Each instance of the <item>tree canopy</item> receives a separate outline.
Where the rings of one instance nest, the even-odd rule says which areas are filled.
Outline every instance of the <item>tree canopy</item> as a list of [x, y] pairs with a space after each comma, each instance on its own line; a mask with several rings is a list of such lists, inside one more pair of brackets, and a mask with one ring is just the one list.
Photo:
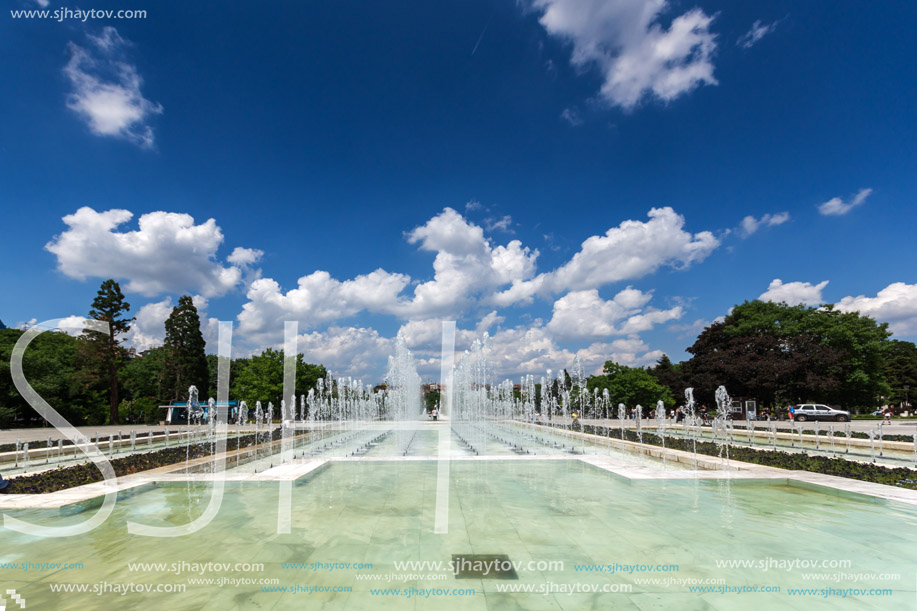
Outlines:
[[647, 370], [657, 381], [661, 385], [668, 389], [671, 395], [676, 402], [683, 396], [686, 386], [682, 364], [673, 364], [667, 354], [663, 354], [654, 366], [648, 368]]
[[[78, 372], [83, 363], [78, 358], [79, 340], [65, 333], [48, 331], [40, 334], [34, 338], [23, 355], [23, 372], [28, 382], [43, 399], [70, 422], [74, 424], [104, 424], [107, 416], [103, 407], [106, 387], [97, 381], [93, 384], [85, 384]], [[10, 366], [10, 359], [14, 345], [24, 333], [17, 329], [0, 330], [0, 426], [4, 427], [16, 424], [33, 426], [40, 424], [38, 415], [18, 392], [13, 383]]]
[[638, 404], [647, 409], [655, 408], [657, 401], [662, 400], [667, 408], [672, 407], [675, 403], [674, 397], [669, 389], [658, 382], [653, 375], [643, 368], [634, 368], [607, 361], [603, 368], [603, 375], [590, 377], [587, 382], [587, 389], [592, 393], [597, 387], [601, 393], [608, 388], [611, 404], [610, 408], [614, 414], [615, 406], [619, 403], [623, 403], [630, 409]]
[[205, 353], [205, 343], [200, 327], [200, 318], [191, 297], [182, 295], [165, 322], [165, 336], [164, 345], [168, 354], [164, 389], [172, 400], [177, 400], [187, 394], [188, 388], [192, 385], [196, 386], [203, 397], [208, 396], [209, 375], [207, 359]]
[[110, 278], [102, 283], [92, 304], [89, 316], [94, 319], [108, 323], [108, 332], [87, 331], [85, 335], [84, 354], [90, 363], [94, 362], [99, 365], [97, 374], [107, 378], [109, 387], [109, 424], [119, 424], [118, 377], [118, 370], [128, 355], [122, 346], [120, 337], [129, 331], [133, 318], [126, 318], [125, 314], [130, 311], [130, 305], [126, 300], [117, 282]]
[[[256, 401], [273, 402], [275, 406], [275, 414], [279, 414], [280, 402], [283, 398], [283, 375], [284, 353], [269, 347], [260, 354], [239, 363], [237, 373], [231, 371], [231, 395], [238, 400], [245, 400], [252, 408]], [[302, 354], [296, 354], [296, 395], [307, 394], [309, 389], [315, 387], [318, 379], [326, 377], [327, 371], [324, 366], [305, 363]]]
[[756, 397], [761, 404], [814, 401], [851, 406], [872, 406], [888, 389], [883, 369], [887, 340], [890, 334], [886, 325], [854, 312], [840, 312], [829, 306], [819, 307], [793, 306], [755, 300], [736, 306], [724, 321], [715, 323], [706, 328], [687, 351], [694, 356], [685, 365], [686, 380], [694, 387], [699, 401], [712, 402], [713, 389], [723, 383], [734, 396]]
[[883, 370], [890, 388], [889, 393], [889, 399], [892, 403], [899, 404], [906, 400], [910, 402], [917, 388], [917, 347], [914, 343], [900, 340], [891, 340], [886, 350], [884, 366]]

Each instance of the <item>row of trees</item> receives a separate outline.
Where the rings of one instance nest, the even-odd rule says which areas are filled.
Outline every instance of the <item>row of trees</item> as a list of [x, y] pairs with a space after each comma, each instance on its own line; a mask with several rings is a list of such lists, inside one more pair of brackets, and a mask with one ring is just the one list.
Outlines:
[[726, 318], [707, 327], [687, 351], [693, 356], [683, 363], [673, 364], [666, 355], [647, 371], [681, 403], [685, 387], [694, 387], [696, 400], [712, 407], [714, 389], [722, 383], [733, 396], [755, 398], [762, 406], [781, 406], [791, 403], [816, 402], [868, 409], [885, 402], [901, 403], [917, 380], [917, 346], [910, 342], [891, 339], [886, 324], [854, 312], [840, 312], [829, 306], [819, 307], [793, 306], [755, 300], [736, 306]]
[[914, 343], [892, 339], [886, 325], [854, 312], [840, 312], [830, 306], [818, 307], [794, 306], [755, 300], [736, 306], [725, 319], [708, 326], [687, 350], [693, 356], [685, 362], [675, 364], [665, 354], [650, 368], [629, 367], [610, 361], [605, 363], [602, 374], [588, 378], [588, 390], [608, 390], [613, 408], [619, 403], [632, 407], [638, 404], [649, 410], [661, 399], [668, 408], [684, 403], [684, 389], [693, 387], [696, 402], [714, 408], [714, 391], [723, 384], [733, 397], [755, 398], [761, 406], [784, 406], [791, 403], [814, 402], [840, 405], [857, 410], [871, 410], [877, 405], [888, 402], [898, 404], [908, 400], [911, 388], [917, 389], [917, 347]]
[[[101, 286], [91, 306], [88, 317], [108, 323], [108, 332], [89, 331], [75, 337], [62, 332], [46, 332], [37, 336], [24, 353], [23, 368], [27, 380], [43, 398], [73, 424], [99, 425], [142, 422], [153, 423], [163, 417], [159, 405], [186, 399], [188, 386], [197, 386], [202, 400], [217, 392], [217, 356], [206, 354], [199, 315], [191, 297], [183, 295], [165, 322], [165, 338], [162, 346], [138, 354], [122, 345], [123, 336], [131, 329], [130, 306], [116, 281], [107, 279]], [[230, 370], [230, 397], [237, 400], [246, 400], [253, 408], [256, 401], [273, 401], [278, 407], [283, 393], [283, 352], [267, 348], [261, 355], [231, 360]], [[13, 329], [0, 329], [0, 426], [39, 424], [35, 413], [14, 387], [9, 364], [13, 347], [24, 331]], [[307, 393], [327, 372], [323, 366], [307, 364], [297, 355], [296, 388], [298, 393]]]
[[[911, 387], [917, 388], [917, 346], [910, 342], [891, 340], [887, 325], [856, 313], [840, 312], [827, 305], [820, 308], [752, 301], [736, 306], [724, 320], [708, 326], [687, 350], [693, 357], [676, 365], [665, 355], [650, 369], [628, 367], [608, 361], [601, 375], [589, 377], [588, 391], [608, 389], [612, 404], [653, 406], [661, 398], [668, 408], [682, 402], [685, 387], [695, 387], [695, 400], [713, 407], [715, 387], [724, 384], [733, 396], [755, 398], [763, 406], [811, 401], [868, 409], [884, 401], [899, 403], [906, 399]], [[182, 296], [166, 321], [164, 344], [139, 355], [125, 349], [120, 340], [131, 329], [130, 306], [114, 279], [104, 281], [91, 305], [89, 317], [108, 323], [108, 333], [89, 331], [76, 338], [61, 332], [42, 333], [32, 343], [24, 356], [24, 372], [36, 391], [75, 425], [147, 421], [156, 422], [161, 416], [156, 406], [186, 397], [188, 386], [196, 385], [203, 399], [216, 393], [217, 357], [206, 354], [199, 315], [191, 297]], [[255, 401], [271, 401], [278, 406], [283, 392], [283, 353], [269, 348], [257, 356], [232, 360], [230, 371], [230, 397], [254, 405]], [[35, 415], [13, 386], [9, 364], [12, 348], [23, 332], [15, 329], [0, 329], [0, 427], [15, 423], [29, 424]], [[296, 367], [296, 392], [303, 395], [328, 373], [322, 365], [307, 364], [299, 354]], [[559, 392], [556, 380], [551, 394]]]

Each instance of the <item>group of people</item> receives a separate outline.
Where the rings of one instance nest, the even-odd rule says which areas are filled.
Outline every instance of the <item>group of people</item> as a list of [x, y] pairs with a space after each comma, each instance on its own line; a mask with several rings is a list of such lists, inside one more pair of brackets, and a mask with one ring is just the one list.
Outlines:
[[[674, 419], [676, 423], [680, 423], [684, 421], [686, 417], [686, 414], [683, 406], [679, 406], [668, 412], [668, 418]], [[708, 411], [706, 405], [702, 405], [696, 412], [696, 417], [700, 419], [703, 424], [709, 424], [709, 420]], [[630, 412], [632, 420], [636, 418], [636, 408], [631, 408]], [[656, 414], [656, 410], [654, 410], [653, 415], [658, 418], [658, 414]]]

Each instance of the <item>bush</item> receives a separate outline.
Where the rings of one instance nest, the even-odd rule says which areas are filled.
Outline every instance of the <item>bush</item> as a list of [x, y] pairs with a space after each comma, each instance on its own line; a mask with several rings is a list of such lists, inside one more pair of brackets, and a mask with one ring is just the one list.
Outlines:
[[13, 408], [5, 407], [0, 406], [0, 428], [6, 428], [10, 426], [14, 419], [17, 411]]
[[[96, 482], [103, 481], [102, 474], [92, 462], [13, 478], [4, 492], [12, 494], [44, 494]], [[183, 462], [187, 459], [191, 460], [211, 455], [211, 443], [202, 443], [189, 446], [180, 445], [144, 454], [136, 454], [116, 459], [110, 461], [116, 476], [123, 476]], [[227, 439], [227, 451], [249, 447], [259, 443], [255, 434], [251, 434]], [[281, 438], [281, 428], [272, 430], [271, 440], [275, 441]]]
[[[739, 461], [792, 470], [804, 470], [812, 472], [838, 476], [917, 490], [917, 471], [902, 467], [896, 468], [820, 456], [812, 456], [803, 452], [797, 453], [754, 449], [742, 446], [725, 445], [721, 447], [714, 442], [697, 440], [696, 445], [697, 453], [712, 456], [718, 456], [728, 454], [728, 458]], [[668, 448], [690, 452], [695, 448], [692, 439], [666, 437], [664, 445]], [[663, 446], [663, 439], [656, 434], [643, 432], [642, 443], [657, 446]], [[642, 441], [636, 431], [629, 429], [623, 429], [623, 438], [628, 441], [638, 442]], [[583, 426], [585, 432], [606, 437], [605, 427]], [[618, 439], [622, 438], [622, 429], [609, 429], [606, 436]]]

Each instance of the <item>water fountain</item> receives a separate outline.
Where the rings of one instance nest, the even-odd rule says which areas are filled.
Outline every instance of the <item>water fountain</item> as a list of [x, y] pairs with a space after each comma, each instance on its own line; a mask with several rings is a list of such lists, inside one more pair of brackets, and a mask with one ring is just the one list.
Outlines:
[[917, 430], [913, 435], [913, 442], [914, 456], [915, 464], [917, 464]]
[[[731, 406], [731, 399], [725, 387], [720, 385], [715, 392], [715, 399], [717, 407], [717, 414], [713, 422], [713, 438], [718, 450], [718, 455], [722, 462], [724, 470], [726, 469], [729, 455], [728, 422], [729, 409]], [[717, 434], [722, 434], [722, 440]]]
[[407, 455], [410, 446], [416, 434], [416, 428], [407, 426], [407, 422], [417, 420], [420, 416], [423, 407], [421, 403], [421, 382], [412, 353], [407, 347], [407, 342], [403, 334], [399, 333], [395, 340], [393, 354], [389, 357], [388, 370], [386, 381], [388, 385], [388, 395], [389, 417], [397, 423], [398, 447], [402, 455]]
[[188, 390], [189, 397], [187, 403], [188, 424], [190, 424], [195, 421], [199, 424], [203, 416], [203, 409], [199, 402], [199, 392], [196, 386], [191, 385]]
[[619, 421], [620, 421], [621, 438], [622, 440], [625, 438], [624, 434], [626, 414], [626, 407], [624, 403], [619, 403], [617, 408]]
[[657, 424], [657, 432], [661, 440], [663, 452], [662, 454], [663, 460], [663, 467], [665, 467], [666, 458], [665, 445], [666, 407], [665, 407], [664, 401], [658, 399], [655, 412]]
[[685, 389], [684, 393], [685, 397], [685, 406], [686, 420], [690, 419], [691, 424], [692, 452], [693, 450], [694, 466], [695, 470], [698, 468], [697, 443], [698, 426], [695, 407], [695, 401], [692, 386]]
[[641, 405], [637, 404], [634, 409], [635, 415], [635, 421], [637, 434], [639, 443], [643, 443], [642, 425], [641, 427], [642, 419], [642, 413], [643, 409]]

